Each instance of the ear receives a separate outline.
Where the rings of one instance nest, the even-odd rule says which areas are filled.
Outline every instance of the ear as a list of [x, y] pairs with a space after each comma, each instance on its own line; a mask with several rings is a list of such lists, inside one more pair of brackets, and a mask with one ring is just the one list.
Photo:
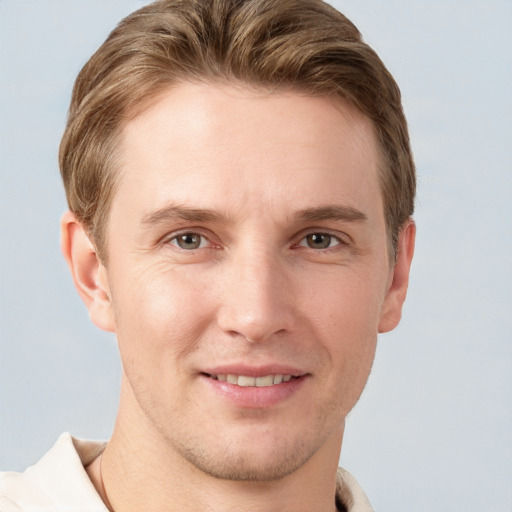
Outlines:
[[113, 310], [111, 302], [107, 270], [101, 262], [96, 250], [85, 231], [82, 225], [76, 218], [72, 212], [66, 211], [61, 220], [61, 250], [67, 262], [76, 288], [87, 308], [92, 322], [98, 327], [106, 331], [115, 332], [115, 326]]
[[395, 264], [392, 272], [391, 281], [382, 307], [381, 316], [378, 328], [379, 334], [393, 330], [398, 324], [401, 318], [402, 307], [406, 297], [409, 279], [410, 269], [414, 252], [416, 229], [414, 221], [410, 218], [404, 225], [401, 230], [397, 246], [397, 255]]

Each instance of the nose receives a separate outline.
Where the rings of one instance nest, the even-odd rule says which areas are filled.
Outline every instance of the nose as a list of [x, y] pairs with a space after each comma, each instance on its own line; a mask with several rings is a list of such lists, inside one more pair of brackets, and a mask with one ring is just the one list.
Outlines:
[[218, 325], [224, 331], [235, 337], [239, 337], [251, 342], [262, 342], [291, 331], [294, 324], [293, 292], [286, 266], [279, 256], [264, 250], [252, 250], [248, 248], [234, 253], [225, 264], [223, 275], [223, 283], [218, 314]]

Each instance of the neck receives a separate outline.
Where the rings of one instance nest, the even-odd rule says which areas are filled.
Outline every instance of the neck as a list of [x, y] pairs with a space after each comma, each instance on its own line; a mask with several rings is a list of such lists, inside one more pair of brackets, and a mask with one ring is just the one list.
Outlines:
[[188, 512], [203, 510], [221, 512], [257, 510], [261, 512], [273, 512], [285, 510], [335, 512], [335, 496], [336, 474], [343, 433], [343, 426], [333, 433], [312, 457], [296, 471], [278, 480], [270, 481], [238, 481], [221, 479], [208, 475], [196, 467], [174, 450], [172, 446], [140, 419], [123, 414], [122, 405], [112, 437], [103, 454], [101, 464], [101, 476], [99, 462], [89, 474], [104, 501], [114, 512], [136, 511]]

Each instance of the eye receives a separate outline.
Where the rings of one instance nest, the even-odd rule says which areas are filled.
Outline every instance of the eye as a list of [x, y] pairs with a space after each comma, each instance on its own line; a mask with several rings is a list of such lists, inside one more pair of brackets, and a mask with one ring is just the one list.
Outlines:
[[330, 234], [326, 233], [311, 233], [305, 237], [300, 241], [298, 245], [306, 247], [313, 249], [327, 249], [338, 245], [341, 243], [340, 239]]
[[170, 244], [178, 247], [183, 250], [193, 250], [202, 248], [207, 247], [208, 243], [207, 239], [203, 236], [197, 233], [193, 232], [188, 232], [186, 233], [182, 233], [176, 236], [169, 240]]

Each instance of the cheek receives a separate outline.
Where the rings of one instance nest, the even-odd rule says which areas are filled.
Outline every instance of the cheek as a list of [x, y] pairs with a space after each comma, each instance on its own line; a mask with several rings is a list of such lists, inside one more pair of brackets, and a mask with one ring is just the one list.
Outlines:
[[344, 390], [353, 389], [358, 396], [366, 381], [374, 359], [377, 340], [377, 323], [375, 311], [369, 311], [370, 315], [365, 315], [363, 309], [351, 308], [338, 315], [332, 325], [329, 338], [330, 344], [328, 349], [334, 370], [333, 375], [336, 380], [342, 383]]
[[370, 269], [364, 269], [357, 273], [349, 269], [341, 269], [337, 272], [326, 276], [317, 276], [315, 287], [309, 287], [308, 292], [302, 294], [309, 299], [301, 307], [308, 307], [315, 316], [314, 323], [330, 332], [330, 338], [348, 340], [372, 339], [376, 337], [386, 286], [384, 279], [373, 278], [372, 275], [380, 275]]
[[312, 325], [316, 326], [316, 337], [322, 341], [332, 369], [331, 382], [333, 388], [340, 390], [339, 399], [343, 401], [347, 412], [354, 405], [363, 389], [372, 366], [376, 348], [378, 327], [385, 288], [385, 283], [376, 282], [362, 274], [346, 273], [337, 276], [331, 280], [324, 293], [317, 292], [310, 295], [311, 304], [314, 304], [315, 317], [310, 317]]
[[157, 360], [157, 364], [163, 364], [163, 360], [172, 357], [173, 359], [180, 358], [195, 350], [198, 338], [211, 316], [211, 307], [206, 294], [198, 293], [199, 287], [197, 282], [192, 283], [189, 276], [180, 269], [170, 270], [161, 265], [157, 265], [138, 272], [132, 272], [129, 278], [117, 283], [116, 287], [112, 290], [117, 336], [122, 357], [140, 361], [146, 359]]

